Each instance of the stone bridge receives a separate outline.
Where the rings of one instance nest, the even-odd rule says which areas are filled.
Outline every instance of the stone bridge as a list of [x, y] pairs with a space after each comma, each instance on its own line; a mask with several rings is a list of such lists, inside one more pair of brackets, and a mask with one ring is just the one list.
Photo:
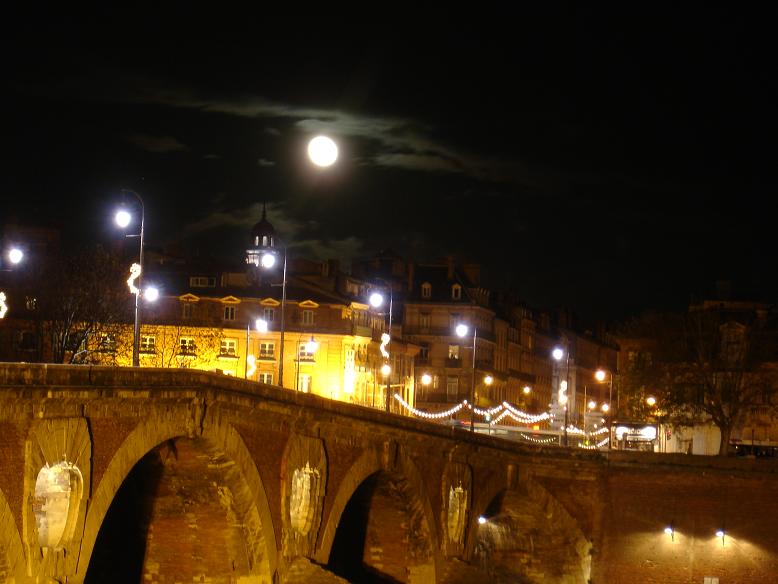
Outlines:
[[720, 583], [773, 582], [778, 569], [778, 466], [770, 462], [669, 455], [607, 454], [519, 445], [469, 432], [209, 373], [177, 370], [0, 364], [0, 582], [211, 582], [259, 583], [376, 582], [447, 583], [493, 582], [560, 583], [703, 583], [705, 577], [718, 577]]

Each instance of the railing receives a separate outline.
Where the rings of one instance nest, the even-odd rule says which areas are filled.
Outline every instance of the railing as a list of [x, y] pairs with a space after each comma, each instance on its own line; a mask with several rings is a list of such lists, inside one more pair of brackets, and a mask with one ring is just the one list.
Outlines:
[[447, 358], [445, 361], [445, 367], [450, 368], [461, 368], [462, 366], [462, 360], [458, 358]]

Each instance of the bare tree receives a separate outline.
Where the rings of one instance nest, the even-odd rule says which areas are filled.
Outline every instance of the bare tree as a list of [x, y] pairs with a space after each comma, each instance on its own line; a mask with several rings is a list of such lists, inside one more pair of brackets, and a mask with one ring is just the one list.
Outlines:
[[132, 297], [125, 283], [124, 267], [117, 258], [100, 247], [79, 249], [48, 258], [44, 266], [33, 277], [29, 285], [35, 294], [37, 306], [37, 326], [43, 342], [41, 360], [59, 363], [83, 363], [97, 361], [105, 362], [105, 354], [114, 353], [126, 335], [121, 334], [131, 320]]
[[[652, 413], [665, 421], [681, 425], [710, 422], [720, 429], [721, 436], [719, 455], [726, 456], [733, 430], [742, 427], [757, 410], [766, 408], [772, 412], [778, 412], [778, 380], [776, 376], [776, 322], [765, 312], [740, 312], [735, 314], [712, 307], [699, 306], [682, 315], [675, 314], [655, 315], [634, 321], [626, 327], [622, 334], [639, 340], [645, 350], [623, 369], [622, 388], [634, 413], [641, 417]], [[658, 400], [656, 411], [645, 403], [645, 398], [651, 392]]]

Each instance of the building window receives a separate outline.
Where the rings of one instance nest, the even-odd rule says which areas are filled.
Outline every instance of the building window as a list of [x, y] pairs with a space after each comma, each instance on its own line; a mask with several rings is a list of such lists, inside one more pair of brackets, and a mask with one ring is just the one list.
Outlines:
[[183, 303], [182, 304], [182, 318], [185, 319], [189, 319], [192, 317], [193, 309], [193, 304], [189, 302], [185, 302]]
[[156, 337], [153, 335], [142, 335], [140, 341], [140, 352], [145, 353], [154, 353], [156, 349]]
[[220, 356], [228, 356], [233, 357], [237, 356], [237, 340], [233, 339], [222, 339], [220, 345]]
[[429, 313], [420, 313], [419, 318], [419, 322], [421, 330], [429, 330], [430, 326], [431, 319]]
[[259, 357], [262, 358], [268, 359], [268, 358], [272, 359], [274, 356], [274, 352], [275, 344], [272, 342], [261, 342], [260, 345]]
[[448, 358], [451, 359], [459, 359], [460, 357], [460, 346], [458, 345], [449, 345], [448, 350]]
[[424, 361], [427, 361], [429, 358], [429, 345], [425, 344], [421, 344], [420, 349], [419, 358]]
[[314, 310], [302, 310], [302, 325], [314, 325]]
[[259, 382], [271, 385], [273, 384], [273, 373], [260, 372], [258, 378]]
[[310, 393], [312, 389], [312, 376], [308, 374], [301, 374], [299, 380], [299, 390], [305, 393]]
[[314, 357], [314, 352], [308, 352], [308, 341], [299, 343], [298, 356], [298, 360], [305, 360], [312, 361]]
[[114, 334], [110, 333], [101, 333], [100, 338], [99, 351], [101, 352], [112, 353], [116, 352], [116, 338]]
[[180, 337], [180, 354], [185, 355], [194, 355], [196, 351], [194, 338], [188, 337]]
[[27, 310], [30, 311], [35, 311], [37, 308], [37, 299], [36, 297], [26, 296], [25, 299], [25, 305]]
[[458, 377], [452, 376], [448, 376], [447, 379], [446, 391], [447, 401], [450, 402], [454, 402], [458, 401], [458, 389], [459, 381]]
[[236, 307], [232, 305], [224, 306], [224, 321], [235, 321], [236, 313]]
[[263, 313], [263, 317], [265, 321], [269, 324], [273, 323], [275, 319], [275, 309], [273, 308], [264, 308]]
[[205, 288], [207, 287], [212, 288], [216, 286], [216, 277], [198, 276], [192, 276], [189, 280], [190, 287], [197, 288]]
[[430, 283], [426, 282], [424, 282], [421, 287], [421, 294], [422, 298], [431, 298], [431, 294], [432, 288]]
[[460, 300], [462, 295], [462, 287], [458, 284], [454, 284], [451, 289], [451, 296], [453, 300]]

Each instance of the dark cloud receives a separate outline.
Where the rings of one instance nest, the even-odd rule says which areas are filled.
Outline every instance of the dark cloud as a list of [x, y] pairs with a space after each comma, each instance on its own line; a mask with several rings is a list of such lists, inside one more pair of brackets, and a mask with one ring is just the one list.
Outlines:
[[190, 150], [187, 146], [172, 136], [158, 136], [141, 133], [132, 133], [127, 136], [127, 141], [144, 150], [155, 153], [184, 152]]

